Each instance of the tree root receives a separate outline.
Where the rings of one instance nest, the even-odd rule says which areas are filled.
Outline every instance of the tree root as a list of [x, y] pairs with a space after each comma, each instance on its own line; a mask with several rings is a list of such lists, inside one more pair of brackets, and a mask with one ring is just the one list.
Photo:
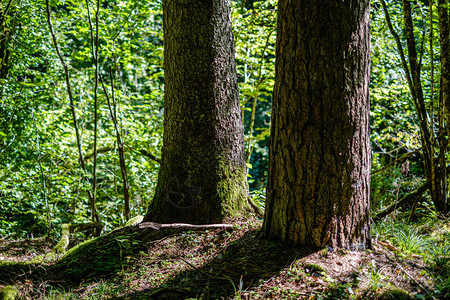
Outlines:
[[247, 197], [248, 202], [253, 209], [257, 216], [261, 217], [262, 219], [264, 216], [264, 210], [259, 207], [251, 198], [252, 197]]
[[75, 224], [63, 224], [62, 226], [61, 235], [61, 239], [53, 249], [53, 252], [61, 254], [66, 252], [68, 246], [70, 242], [70, 234], [88, 230], [93, 229], [98, 233], [102, 230], [103, 226], [101, 223], [97, 223], [89, 222], [91, 223]]

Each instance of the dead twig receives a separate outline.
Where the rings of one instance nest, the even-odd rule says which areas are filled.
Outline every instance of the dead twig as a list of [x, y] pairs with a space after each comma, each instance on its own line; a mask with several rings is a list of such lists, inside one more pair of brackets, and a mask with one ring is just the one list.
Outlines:
[[158, 230], [168, 228], [177, 228], [194, 229], [192, 230], [201, 229], [230, 229], [234, 228], [232, 224], [214, 224], [198, 225], [182, 223], [163, 224], [151, 222], [144, 222], [139, 224], [139, 228], [142, 229], [147, 228], [151, 228], [155, 230]]
[[412, 155], [420, 152], [420, 150], [416, 150], [407, 153], [385, 166], [372, 172], [371, 171], [371, 175], [373, 175], [377, 173], [387, 169], [398, 162], [403, 160], [407, 158]]
[[397, 267], [401, 268], [399, 269], [401, 270], [411, 279], [421, 288], [428, 294], [433, 298], [431, 299], [437, 299], [431, 294], [430, 293], [423, 285], [422, 285], [412, 276], [403, 268], [400, 264], [396, 263]]

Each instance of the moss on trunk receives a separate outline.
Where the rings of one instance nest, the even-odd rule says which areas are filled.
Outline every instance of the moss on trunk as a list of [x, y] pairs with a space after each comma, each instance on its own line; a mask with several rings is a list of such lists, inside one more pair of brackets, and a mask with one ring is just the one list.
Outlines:
[[164, 132], [161, 165], [156, 192], [144, 221], [165, 222], [182, 222], [198, 224], [222, 222], [224, 217], [237, 215], [248, 209], [248, 185], [246, 180], [243, 130], [240, 107], [231, 19], [230, 1], [224, 0], [167, 0], [163, 2], [164, 22], [164, 51], [165, 85], [164, 108]]

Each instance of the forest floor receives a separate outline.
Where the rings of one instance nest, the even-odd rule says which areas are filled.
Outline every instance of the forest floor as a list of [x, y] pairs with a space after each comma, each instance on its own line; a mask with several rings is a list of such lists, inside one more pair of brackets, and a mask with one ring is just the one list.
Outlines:
[[[312, 251], [289, 248], [259, 238], [260, 220], [252, 218], [229, 220], [234, 226], [232, 231], [226, 231], [222, 229], [172, 232], [154, 239], [146, 240], [144, 249], [131, 255], [120, 257], [120, 268], [114, 272], [96, 276], [88, 276], [72, 282], [63, 276], [46, 276], [24, 271], [11, 282], [0, 270], [0, 290], [8, 284], [16, 286], [20, 299], [229, 299], [435, 299], [442, 298], [434, 290], [435, 282], [423, 258], [417, 255], [407, 255], [379, 237], [373, 240], [373, 249], [361, 252], [328, 250]], [[52, 250], [52, 244], [42, 239], [28, 240], [0, 240], [0, 262], [25, 262]], [[47, 262], [39, 265], [40, 269], [49, 270], [54, 262]]]

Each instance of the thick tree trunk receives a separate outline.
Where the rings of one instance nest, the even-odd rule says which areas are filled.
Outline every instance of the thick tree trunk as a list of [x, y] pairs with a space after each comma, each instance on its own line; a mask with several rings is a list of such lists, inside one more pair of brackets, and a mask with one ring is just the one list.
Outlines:
[[269, 175], [265, 218], [263, 228], [265, 237], [296, 245], [316, 247], [330, 246], [334, 248], [363, 249], [371, 247], [369, 213], [370, 151], [369, 130], [369, 101], [368, 96], [369, 74], [369, 0], [317, 1], [297, 1], [279, 0], [276, 73], [269, 158]]
[[223, 217], [235, 215], [247, 208], [248, 187], [246, 177], [243, 136], [233, 41], [230, 4], [228, 0], [167, 0], [163, 2], [164, 22], [165, 89], [164, 108], [165, 112], [162, 161], [155, 195], [144, 221], [200, 223], [215, 223], [222, 222]]

